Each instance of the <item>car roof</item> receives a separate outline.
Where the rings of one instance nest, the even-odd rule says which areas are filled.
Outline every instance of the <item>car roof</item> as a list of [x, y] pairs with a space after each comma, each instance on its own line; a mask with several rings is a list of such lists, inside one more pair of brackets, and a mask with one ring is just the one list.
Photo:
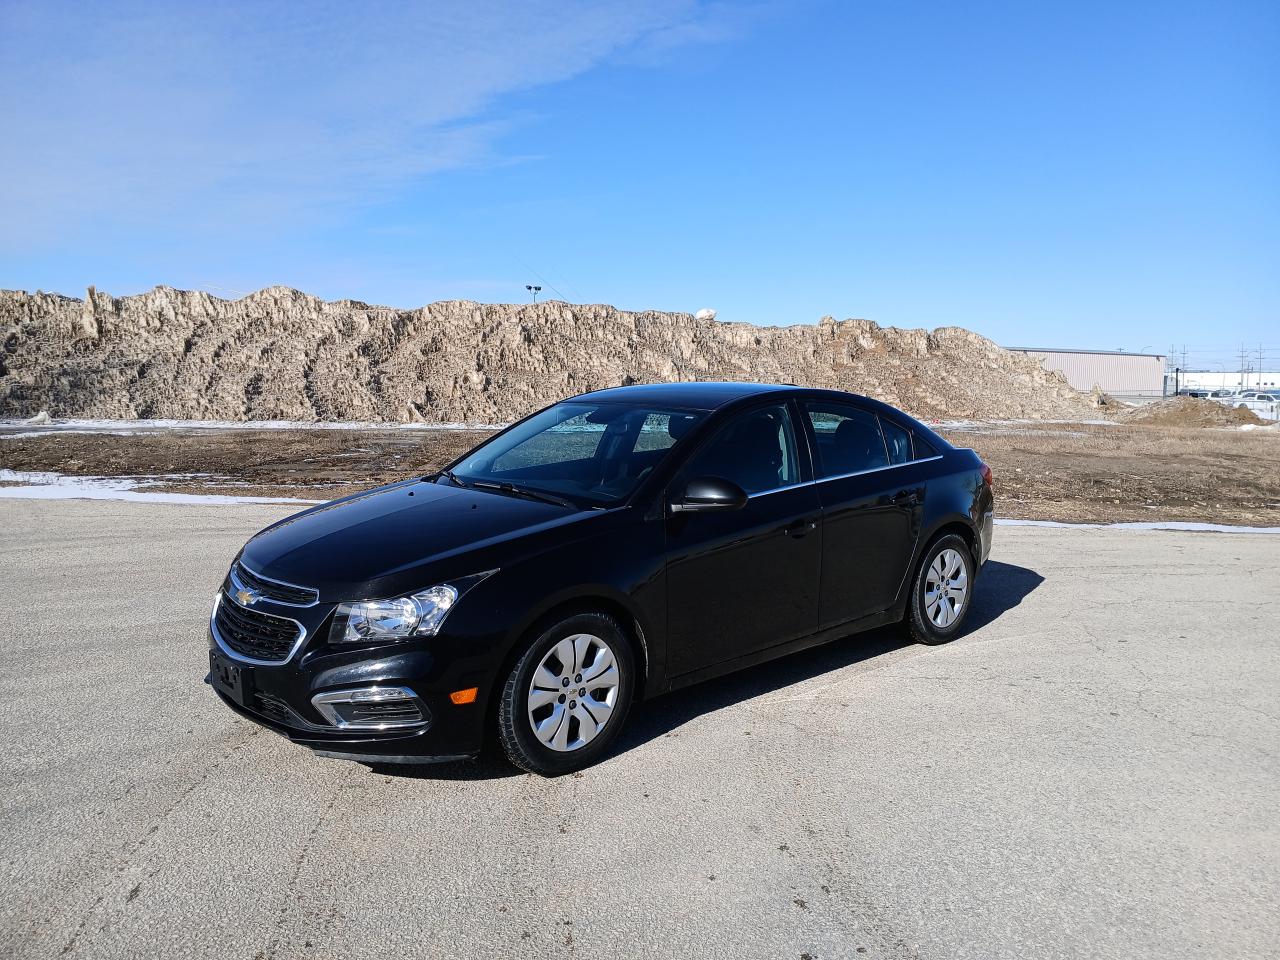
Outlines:
[[573, 399], [589, 399], [594, 401], [662, 405], [681, 408], [713, 410], [747, 397], [774, 393], [793, 392], [798, 389], [793, 385], [783, 385], [742, 382], [674, 382], [631, 385], [589, 392]]

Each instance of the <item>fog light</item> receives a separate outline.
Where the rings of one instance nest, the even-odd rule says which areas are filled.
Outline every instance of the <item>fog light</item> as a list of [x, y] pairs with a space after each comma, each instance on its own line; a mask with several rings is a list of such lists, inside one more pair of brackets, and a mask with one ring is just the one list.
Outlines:
[[403, 687], [373, 687], [317, 694], [311, 700], [318, 712], [330, 723], [340, 729], [367, 729], [384, 730], [425, 725], [430, 719], [430, 714], [411, 689]]

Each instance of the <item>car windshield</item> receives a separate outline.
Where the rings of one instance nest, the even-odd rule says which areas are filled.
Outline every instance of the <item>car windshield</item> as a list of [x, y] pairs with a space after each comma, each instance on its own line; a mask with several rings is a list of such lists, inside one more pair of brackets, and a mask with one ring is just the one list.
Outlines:
[[509, 487], [513, 492], [551, 495], [603, 506], [622, 501], [660, 464], [677, 441], [706, 416], [705, 412], [586, 401], [568, 401], [546, 409], [473, 451], [447, 472], [450, 479], [464, 485]]

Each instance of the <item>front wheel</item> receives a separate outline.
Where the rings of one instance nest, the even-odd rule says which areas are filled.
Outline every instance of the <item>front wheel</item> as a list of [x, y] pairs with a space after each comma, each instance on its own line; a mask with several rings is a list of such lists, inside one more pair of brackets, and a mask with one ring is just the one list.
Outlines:
[[515, 663], [506, 679], [498, 706], [498, 731], [504, 750], [511, 762], [523, 769], [548, 777], [581, 769], [600, 758], [624, 722], [634, 691], [634, 658], [631, 647], [616, 620], [603, 613], [581, 613], [559, 621], [534, 639]]
[[974, 561], [968, 545], [960, 535], [950, 534], [936, 540], [925, 553], [914, 580], [905, 623], [912, 638], [921, 643], [931, 645], [946, 643], [956, 636], [970, 607], [973, 587]]

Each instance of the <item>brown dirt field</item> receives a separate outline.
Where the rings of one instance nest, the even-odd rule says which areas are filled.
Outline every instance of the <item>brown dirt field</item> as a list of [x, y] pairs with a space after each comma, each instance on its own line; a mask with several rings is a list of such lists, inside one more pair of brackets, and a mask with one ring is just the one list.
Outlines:
[[[1280, 526], [1280, 432], [1143, 426], [1058, 424], [989, 424], [946, 434], [955, 445], [973, 447], [993, 468], [999, 517], [1084, 522], [1176, 520]], [[438, 430], [298, 430], [169, 431], [148, 435], [60, 434], [0, 440], [0, 468], [90, 476], [169, 477], [154, 490], [328, 499], [401, 478], [428, 473], [487, 436], [487, 431]]]
[[998, 517], [1086, 522], [1178, 520], [1265, 526], [1280, 526], [1280, 432], [1269, 430], [1242, 433], [1234, 430], [1133, 426], [1038, 425], [1026, 428], [990, 428], [982, 432], [947, 434], [954, 445], [974, 447], [993, 469]]
[[1232, 426], [1243, 424], [1261, 424], [1265, 422], [1248, 408], [1234, 408], [1210, 399], [1179, 396], [1121, 411], [1117, 418], [1122, 423], [1156, 426], [1183, 427]]

